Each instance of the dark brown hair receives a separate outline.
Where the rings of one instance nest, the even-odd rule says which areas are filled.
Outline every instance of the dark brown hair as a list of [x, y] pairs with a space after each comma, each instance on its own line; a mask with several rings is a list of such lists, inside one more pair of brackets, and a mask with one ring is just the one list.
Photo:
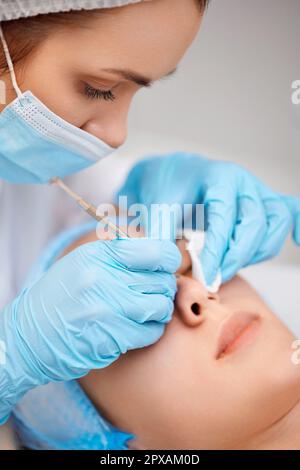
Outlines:
[[[9, 47], [10, 53], [14, 64], [22, 65], [25, 60], [48, 35], [52, 31], [61, 27], [78, 25], [77, 26], [85, 27], [86, 19], [90, 19], [95, 18], [95, 10], [82, 10], [78, 11], [42, 15], [3, 22], [2, 25]], [[0, 74], [6, 73], [8, 69], [1, 44], [0, 45]], [[201, 12], [205, 10], [210, 0], [196, 0]], [[105, 14], [105, 9], [96, 10], [98, 14]]]

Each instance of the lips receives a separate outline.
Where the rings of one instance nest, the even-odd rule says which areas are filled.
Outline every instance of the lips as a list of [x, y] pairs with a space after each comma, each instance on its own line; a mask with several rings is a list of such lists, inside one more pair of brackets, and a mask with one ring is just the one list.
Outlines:
[[260, 323], [259, 321], [260, 317], [256, 314], [248, 312], [237, 312], [233, 314], [221, 324], [220, 331], [218, 337], [217, 348], [215, 358], [219, 359], [227, 355], [231, 354], [242, 346], [250, 343], [253, 339]]

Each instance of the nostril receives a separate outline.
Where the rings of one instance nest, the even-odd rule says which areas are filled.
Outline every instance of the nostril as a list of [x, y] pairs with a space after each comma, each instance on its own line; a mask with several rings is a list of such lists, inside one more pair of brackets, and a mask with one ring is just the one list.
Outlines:
[[199, 315], [201, 314], [201, 309], [199, 304], [198, 303], [194, 303], [191, 305], [191, 309], [194, 314], [198, 316]]

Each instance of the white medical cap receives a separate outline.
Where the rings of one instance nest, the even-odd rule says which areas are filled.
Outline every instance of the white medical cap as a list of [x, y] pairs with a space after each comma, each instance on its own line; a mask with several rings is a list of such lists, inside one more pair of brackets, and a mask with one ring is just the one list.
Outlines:
[[0, 21], [4, 21], [17, 19], [34, 16], [41, 14], [45, 14], [65, 12], [79, 10], [91, 10], [95, 9], [119, 7], [144, 1], [152, 1], [150, 0], [0, 0]]

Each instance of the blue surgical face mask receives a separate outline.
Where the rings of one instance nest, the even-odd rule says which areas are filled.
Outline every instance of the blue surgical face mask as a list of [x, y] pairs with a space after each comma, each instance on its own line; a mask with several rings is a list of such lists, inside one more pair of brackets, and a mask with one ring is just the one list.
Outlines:
[[29, 91], [22, 93], [18, 87], [9, 51], [0, 24], [0, 36], [10, 72], [12, 83], [18, 97], [0, 113], [0, 177], [12, 183], [45, 183], [57, 176], [62, 178], [86, 168], [112, 153], [115, 149], [89, 133], [65, 121], [47, 108], [44, 104]]

